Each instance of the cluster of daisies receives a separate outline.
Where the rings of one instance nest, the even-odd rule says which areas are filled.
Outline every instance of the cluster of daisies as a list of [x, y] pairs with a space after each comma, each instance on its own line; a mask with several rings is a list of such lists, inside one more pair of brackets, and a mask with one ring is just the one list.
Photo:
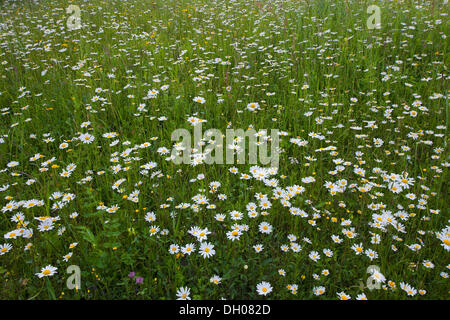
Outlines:
[[[21, 83], [6, 76], [0, 79], [0, 205], [0, 262], [5, 269], [16, 268], [11, 274], [35, 280], [62, 277], [67, 264], [76, 263], [84, 270], [92, 269], [90, 257], [117, 255], [127, 267], [145, 258], [147, 277], [136, 277], [136, 282], [144, 286], [151, 273], [173, 279], [146, 292], [170, 293], [170, 298], [187, 300], [200, 293], [199, 279], [217, 296], [237, 298], [237, 276], [244, 272], [251, 298], [335, 298], [343, 300], [388, 297], [415, 298], [447, 291], [449, 274], [450, 228], [447, 209], [448, 151], [446, 112], [448, 93], [443, 85], [449, 78], [445, 61], [445, 31], [441, 26], [448, 13], [429, 14], [421, 0], [397, 5], [381, 1], [399, 17], [384, 19], [385, 28], [369, 34], [363, 30], [365, 9], [353, 0], [348, 2], [356, 20], [344, 28], [332, 27], [341, 2], [330, 1], [327, 16], [310, 16], [309, 3], [298, 1], [194, 1], [185, 8], [182, 3], [156, 0], [158, 11], [171, 17], [161, 21], [147, 1], [121, 0], [128, 9], [125, 15], [114, 6], [79, 4], [83, 11], [83, 32], [66, 31], [59, 2], [53, 0], [33, 11], [9, 0], [0, 18], [0, 73], [24, 75]], [[231, 141], [218, 139], [229, 129], [250, 131], [259, 149], [277, 140], [279, 164], [241, 163], [241, 155], [249, 156], [245, 137], [236, 136]], [[209, 164], [208, 160], [217, 147], [236, 156], [233, 164]], [[126, 267], [105, 260], [113, 278]], [[172, 138], [178, 133], [193, 133], [188, 145]], [[31, 267], [17, 268], [25, 256]], [[108, 232], [114, 243], [103, 244]], [[101, 14], [101, 25], [94, 18]], [[187, 162], [176, 163], [177, 156]]]

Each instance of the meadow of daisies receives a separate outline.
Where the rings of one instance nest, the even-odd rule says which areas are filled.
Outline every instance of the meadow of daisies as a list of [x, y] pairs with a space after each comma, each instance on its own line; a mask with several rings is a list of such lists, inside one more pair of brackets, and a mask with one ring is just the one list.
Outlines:
[[[0, 160], [0, 299], [449, 299], [450, 233], [448, 202], [448, 13], [446, 1], [278, 0], [94, 0], [2, 1], [0, 5]], [[247, 163], [207, 164], [202, 159], [204, 147], [218, 143], [206, 135], [194, 146], [191, 163], [175, 164], [172, 157], [186, 150], [170, 137], [177, 128], [191, 131], [200, 123], [204, 129], [253, 129], [266, 144], [273, 140], [271, 129], [279, 129], [278, 167]], [[375, 28], [368, 28], [368, 5], [378, 5], [381, 19]], [[249, 154], [234, 143], [222, 147]], [[73, 282], [68, 267], [81, 271]]]

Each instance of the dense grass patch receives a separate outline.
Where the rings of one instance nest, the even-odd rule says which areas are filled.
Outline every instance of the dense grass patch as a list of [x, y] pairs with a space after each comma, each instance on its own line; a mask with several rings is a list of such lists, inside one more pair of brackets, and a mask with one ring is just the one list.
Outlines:
[[[4, 237], [0, 242], [0, 299], [173, 299], [259, 299], [448, 299], [450, 234], [448, 203], [448, 6], [439, 1], [254, 1], [160, 0], [54, 1], [2, 1], [0, 12], [0, 229]], [[272, 128], [280, 131], [279, 167], [248, 164], [174, 164], [169, 156], [177, 147], [170, 137], [174, 130], [184, 128], [192, 132], [202, 119], [202, 129], [255, 129], [270, 144]], [[82, 287], [74, 291], [66, 287], [69, 265], [80, 266]], [[381, 28], [369, 29], [367, 6], [378, 5], [381, 15]], [[80, 9], [81, 28], [71, 30], [77, 11], [65, 11], [72, 4]], [[200, 146], [192, 145], [197, 153], [212, 141], [205, 135]], [[367, 268], [376, 265], [375, 273]]]

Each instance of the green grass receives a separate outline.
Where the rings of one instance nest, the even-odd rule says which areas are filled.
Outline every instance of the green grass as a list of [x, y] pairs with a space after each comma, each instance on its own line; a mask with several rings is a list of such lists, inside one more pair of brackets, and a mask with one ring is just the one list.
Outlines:
[[[0, 230], [5, 237], [0, 244], [13, 246], [0, 256], [0, 299], [175, 299], [179, 287], [189, 287], [191, 299], [337, 299], [342, 291], [353, 299], [363, 292], [368, 299], [448, 299], [449, 248], [448, 169], [448, 6], [439, 1], [263, 1], [152, 0], [101, 1], [2, 1], [0, 13], [0, 143]], [[290, 198], [290, 206], [306, 211], [308, 217], [294, 216], [274, 195], [274, 189], [255, 179], [240, 179], [243, 172], [250, 175], [251, 164], [175, 165], [157, 150], [162, 147], [172, 150], [171, 133], [178, 128], [194, 129], [187, 121], [190, 115], [206, 120], [202, 130], [217, 129], [277, 129], [288, 134], [280, 137], [280, 164], [274, 177], [282, 189], [299, 184], [305, 191]], [[197, 252], [201, 242], [187, 232], [195, 226], [211, 231], [206, 241], [214, 245], [215, 255], [205, 259]], [[272, 205], [267, 214], [249, 218], [246, 207], [258, 193], [265, 194]], [[386, 280], [378, 290], [367, 289], [368, 266], [376, 264]], [[66, 8], [71, 4], [80, 6], [82, 29], [68, 30]], [[66, 285], [68, 265], [78, 265], [81, 270], [81, 289], [69, 290]], [[367, 7], [373, 3], [381, 8], [381, 29], [367, 29]], [[409, 188], [395, 194], [388, 178], [392, 173], [414, 179]], [[176, 208], [180, 203], [194, 204], [193, 196], [204, 195], [215, 210], [199, 204], [199, 210]], [[189, 255], [168, 253], [171, 244], [183, 245], [195, 243], [196, 251]], [[361, 243], [379, 254], [372, 262], [364, 253], [356, 255], [351, 245]], [[237, 241], [228, 240], [226, 234], [235, 223], [248, 226]], [[395, 220], [383, 229], [373, 227], [374, 215], [384, 213]], [[346, 179], [346, 190], [332, 195], [324, 183]], [[72, 194], [76, 197], [58, 210], [52, 193]], [[40, 232], [38, 217], [56, 217], [52, 230]], [[282, 252], [281, 246], [291, 244], [288, 235], [296, 235], [301, 252]], [[266, 280], [274, 289], [266, 296], [257, 295], [256, 285]], [[59, 269], [53, 276], [40, 278], [35, 275], [49, 264]], [[12, 230], [33, 230], [31, 237], [7, 238]], [[399, 287], [402, 282], [427, 293], [410, 295]], [[267, 221], [273, 228], [272, 234], [259, 233], [259, 224]], [[81, 133], [90, 133], [95, 139], [88, 145], [77, 140]], [[69, 163], [77, 166], [69, 177], [60, 176]], [[229, 214], [234, 209], [244, 214], [242, 220], [232, 221]], [[43, 205], [25, 208], [22, 201], [41, 200]], [[144, 175], [141, 166], [152, 161], [158, 165]], [[144, 220], [146, 212], [154, 212], [157, 220], [151, 223]], [[150, 89], [160, 90], [155, 99], [144, 99]], [[316, 297], [313, 287], [325, 286], [325, 294]], [[291, 137], [309, 141], [304, 147], [291, 142]], [[253, 101], [261, 106], [257, 113], [246, 109]], [[128, 199], [135, 189], [140, 191], [137, 203]], [[349, 238], [342, 230], [354, 227], [355, 238]], [[308, 257], [315, 250], [322, 256], [316, 263]], [[114, 214], [98, 208], [119, 205]], [[216, 180], [222, 185], [212, 193], [209, 184]], [[159, 234], [150, 236], [150, 225], [159, 226]], [[222, 278], [218, 286], [209, 281], [214, 274]], [[125, 179], [119, 190], [111, 188], [118, 179]], [[124, 169], [113, 175], [111, 167], [118, 164]], [[118, 132], [113, 140], [101, 136], [109, 132]], [[252, 246], [262, 243], [264, 250], [257, 254]], [[223, 223], [214, 218], [219, 212], [227, 216]], [[372, 234], [380, 235], [380, 243], [371, 243]], [[286, 286], [290, 284], [299, 286], [294, 295]], [[198, 95], [207, 101], [203, 104], [192, 101]], [[228, 171], [233, 165], [240, 171], [236, 176]], [[312, 184], [301, 181], [308, 176], [316, 178]], [[378, 210], [369, 209], [369, 204], [383, 204]], [[364, 177], [354, 173], [357, 168], [365, 169]], [[335, 244], [331, 235], [338, 235], [343, 241]], [[434, 268], [425, 268], [423, 261], [432, 261]], [[134, 148], [127, 157], [119, 154], [129, 148]], [[327, 257], [322, 250], [332, 249], [333, 257]], [[309, 136], [310, 132], [325, 137], [320, 140]], [[416, 252], [409, 247], [416, 243], [422, 247]], [[70, 252], [74, 253], [67, 263], [62, 258]], [[11, 218], [22, 211], [24, 220]], [[330, 175], [341, 164], [345, 170]], [[143, 277], [143, 284], [136, 284], [135, 277]], [[336, 151], [319, 151], [332, 145]], [[152, 144], [146, 148], [138, 148], [145, 142]], [[343, 220], [351, 222], [350, 226], [341, 226]], [[226, 63], [213, 63], [217, 57]], [[403, 224], [404, 232], [394, 228]], [[137, 111], [143, 102], [146, 110]], [[383, 140], [379, 147], [373, 139]]]

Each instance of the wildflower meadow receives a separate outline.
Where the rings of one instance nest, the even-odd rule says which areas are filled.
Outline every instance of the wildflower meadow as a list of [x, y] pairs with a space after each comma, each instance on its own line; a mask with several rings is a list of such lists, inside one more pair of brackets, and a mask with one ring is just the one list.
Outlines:
[[450, 235], [448, 200], [449, 163], [448, 140], [449, 102], [448, 3], [440, 0], [155, 0], [3, 0], [0, 9], [0, 300], [54, 299], [211, 300], [308, 300], [449, 299]]

